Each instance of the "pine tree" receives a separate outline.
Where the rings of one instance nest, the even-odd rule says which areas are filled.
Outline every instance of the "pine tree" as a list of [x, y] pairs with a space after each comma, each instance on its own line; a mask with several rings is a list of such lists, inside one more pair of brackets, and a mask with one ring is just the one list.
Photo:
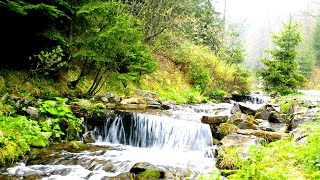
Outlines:
[[295, 91], [305, 80], [303, 76], [298, 70], [298, 65], [295, 60], [297, 55], [296, 47], [301, 41], [301, 36], [299, 30], [298, 31], [299, 25], [292, 22], [291, 17], [288, 22], [283, 26], [282, 31], [278, 34], [273, 34], [272, 37], [275, 47], [273, 50], [269, 50], [266, 52], [270, 55], [270, 59], [261, 59], [262, 63], [264, 64], [264, 68], [260, 69], [258, 75], [262, 77], [263, 81], [264, 89], [268, 91], [274, 91], [284, 95], [285, 94], [289, 94]]

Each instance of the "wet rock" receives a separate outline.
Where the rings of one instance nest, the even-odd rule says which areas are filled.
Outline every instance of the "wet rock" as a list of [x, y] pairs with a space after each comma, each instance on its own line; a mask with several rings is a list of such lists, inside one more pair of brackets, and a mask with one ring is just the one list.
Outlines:
[[254, 116], [256, 113], [258, 109], [257, 109], [253, 107], [248, 106], [248, 105], [243, 103], [239, 103], [239, 107], [241, 112], [245, 114], [252, 115]]
[[230, 103], [232, 100], [233, 96], [230, 94], [225, 94], [222, 99], [222, 102], [226, 103]]
[[301, 124], [308, 122], [314, 122], [318, 120], [318, 118], [316, 117], [298, 116], [296, 116], [292, 119], [294, 120], [293, 124], [293, 128], [291, 129], [295, 129], [296, 128]]
[[259, 130], [252, 130], [246, 129], [248, 130], [241, 130], [237, 131], [237, 134], [248, 135], [253, 135], [257, 137], [259, 137], [265, 139], [265, 140], [270, 142], [282, 139], [289, 137], [289, 134], [285, 133], [275, 132], [271, 132]]
[[95, 142], [94, 133], [93, 131], [89, 131], [84, 134], [83, 135], [83, 142], [86, 143], [94, 143]]
[[170, 110], [171, 108], [171, 106], [166, 104], [162, 104], [161, 107], [162, 109], [166, 110]]
[[39, 110], [33, 107], [29, 106], [28, 107], [26, 110], [26, 112], [30, 115], [38, 116], [39, 114]]
[[165, 172], [161, 169], [150, 163], [146, 162], [139, 162], [141, 163], [136, 163], [130, 170], [131, 173], [135, 174], [138, 178], [139, 179], [157, 179], [164, 178], [165, 176]]
[[242, 121], [242, 122], [238, 124], [238, 127], [241, 129], [258, 129], [258, 126], [255, 124], [249, 121], [245, 120]]
[[158, 105], [158, 106], [162, 104], [157, 101], [151, 100], [146, 100], [147, 104], [150, 105]]
[[260, 143], [264, 140], [260, 137], [258, 137], [252, 134], [247, 134], [231, 133], [223, 138], [220, 142], [221, 142], [223, 146], [229, 146], [246, 147], [250, 147], [248, 146], [253, 145], [262, 144]]
[[273, 122], [277, 123], [281, 122], [279, 112], [277, 108], [276, 109], [276, 105], [271, 104], [267, 104], [267, 105], [259, 109], [259, 111], [255, 114], [255, 118], [258, 119], [268, 120], [269, 122]]
[[236, 126], [232, 124], [224, 123], [220, 124], [217, 128], [217, 133], [220, 133], [218, 134], [222, 137], [221, 138], [233, 132], [235, 132], [239, 130], [240, 129]]
[[281, 122], [279, 118], [279, 113], [275, 111], [271, 111], [269, 114], [268, 119], [269, 122], [278, 123], [280, 123]]
[[227, 122], [229, 118], [229, 116], [204, 116], [201, 118], [201, 122], [205, 124], [219, 124]]
[[258, 124], [259, 129], [264, 130], [262, 131], [266, 131], [275, 132], [275, 129], [272, 128], [270, 122], [265, 120], [259, 120], [259, 126]]

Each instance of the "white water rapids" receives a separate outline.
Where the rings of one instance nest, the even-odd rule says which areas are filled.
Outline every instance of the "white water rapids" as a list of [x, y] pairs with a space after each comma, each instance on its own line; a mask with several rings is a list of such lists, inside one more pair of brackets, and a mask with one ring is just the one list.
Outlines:
[[53, 157], [40, 164], [28, 165], [21, 163], [14, 167], [9, 168], [4, 172], [10, 177], [15, 177], [19, 179], [27, 177], [35, 177], [35, 179], [103, 179], [115, 176], [128, 171], [137, 163], [149, 163], [170, 175], [168, 177], [182, 177], [189, 176], [194, 178], [201, 173], [208, 173], [215, 169], [215, 158], [213, 157], [214, 147], [212, 144], [212, 138], [209, 125], [200, 123], [200, 118], [206, 114], [215, 114], [219, 115], [228, 114], [232, 106], [231, 104], [207, 104], [205, 105], [197, 105], [192, 107], [186, 106], [182, 107], [178, 106], [169, 114], [171, 116], [139, 114], [134, 113], [129, 116], [117, 115], [108, 117], [103, 126], [94, 128], [97, 141], [92, 145], [105, 147], [105, 150], [93, 151], [85, 151], [78, 153], [72, 153], [64, 150], [55, 154], [49, 155]]

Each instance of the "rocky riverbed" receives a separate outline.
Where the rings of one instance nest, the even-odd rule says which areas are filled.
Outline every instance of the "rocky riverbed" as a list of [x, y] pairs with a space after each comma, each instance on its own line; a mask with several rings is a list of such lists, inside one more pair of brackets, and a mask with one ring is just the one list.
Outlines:
[[[303, 122], [317, 120], [319, 116], [318, 100], [305, 96], [276, 99], [271, 102], [264, 102], [256, 97], [250, 102], [238, 102], [228, 99], [223, 103], [212, 103], [193, 105], [177, 105], [172, 102], [164, 102], [153, 92], [139, 90], [129, 97], [119, 97], [115, 94], [109, 93], [95, 97], [91, 100], [76, 99], [70, 100], [69, 104], [75, 115], [84, 119], [83, 132], [79, 137], [85, 144], [73, 143], [67, 146], [61, 145], [52, 145], [44, 149], [37, 150], [38, 154], [26, 156], [21, 162], [1, 171], [0, 178], [11, 179], [27, 178], [32, 179], [59, 179], [63, 178], [70, 179], [123, 179], [135, 177], [146, 178], [159, 178], [166, 179], [190, 177], [194, 178], [200, 174], [207, 173], [216, 168], [232, 170], [237, 168], [234, 164], [225, 162], [224, 154], [228, 148], [238, 148], [245, 159], [248, 155], [248, 148], [252, 145], [259, 145], [281, 139], [293, 137], [298, 141], [306, 137], [303, 131], [297, 131], [296, 127]], [[16, 106], [21, 106], [29, 105], [25, 112], [34, 117], [40, 112], [32, 106], [33, 99], [9, 95], [9, 99], [16, 102]]]

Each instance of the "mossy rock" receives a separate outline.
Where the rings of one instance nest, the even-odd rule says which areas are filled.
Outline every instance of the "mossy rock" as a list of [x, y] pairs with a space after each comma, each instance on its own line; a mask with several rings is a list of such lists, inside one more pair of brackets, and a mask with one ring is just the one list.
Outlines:
[[142, 172], [137, 175], [137, 178], [140, 180], [155, 179], [159, 179], [161, 177], [161, 173], [159, 171], [155, 170], [146, 170]]
[[220, 124], [217, 128], [217, 132], [223, 136], [223, 137], [233, 132], [235, 132], [240, 129], [236, 126], [232, 124], [224, 123]]
[[72, 148], [77, 150], [82, 149], [86, 146], [85, 145], [83, 142], [79, 141], [74, 141], [70, 142], [70, 144]]

